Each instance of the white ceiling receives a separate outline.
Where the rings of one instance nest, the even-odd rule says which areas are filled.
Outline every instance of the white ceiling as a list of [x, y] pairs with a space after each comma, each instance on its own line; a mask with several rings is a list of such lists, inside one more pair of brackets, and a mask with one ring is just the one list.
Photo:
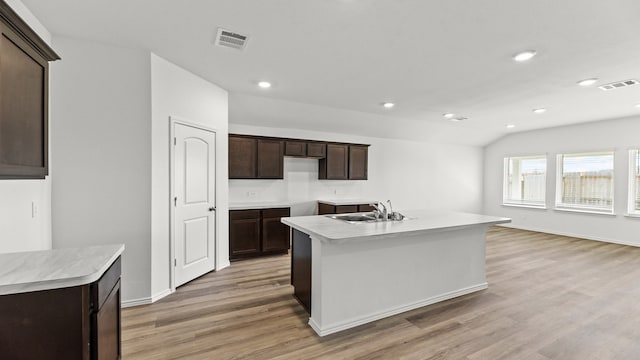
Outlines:
[[[187, 1], [165, 0], [22, 0], [25, 4], [55, 36], [66, 36], [149, 50], [230, 91], [230, 122], [265, 126], [288, 127], [376, 136], [440, 141], [482, 145], [510, 132], [636, 115], [640, 113], [640, 85], [608, 92], [576, 86], [578, 80], [593, 77], [599, 78], [598, 84], [633, 78], [640, 80], [640, 0], [456, 0], [438, 1], [416, 0], [193, 0]], [[213, 46], [217, 26], [250, 36], [244, 52]], [[528, 63], [516, 63], [511, 58], [516, 52], [534, 48], [539, 54]], [[455, 124], [442, 118], [444, 112], [453, 112], [469, 119]], [[274, 84], [270, 90], [258, 89], [255, 83], [266, 79]], [[379, 105], [387, 100], [398, 104], [390, 111]], [[541, 107], [549, 109], [545, 114], [537, 115], [530, 110]], [[507, 130], [505, 124], [516, 124], [515, 129]]]

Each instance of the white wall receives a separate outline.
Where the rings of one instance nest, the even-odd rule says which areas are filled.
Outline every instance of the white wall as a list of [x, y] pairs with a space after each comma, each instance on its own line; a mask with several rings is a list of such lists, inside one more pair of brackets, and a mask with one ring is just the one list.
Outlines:
[[396, 211], [411, 209], [447, 209], [470, 212], [481, 211], [482, 187], [482, 149], [478, 147], [364, 137], [349, 135], [292, 129], [267, 128], [230, 123], [229, 133], [233, 133], [370, 144], [368, 176], [369, 180], [359, 181], [318, 180], [318, 160], [285, 157], [284, 170], [284, 180], [229, 180], [229, 198], [231, 203], [272, 202], [287, 202], [292, 204], [292, 215], [309, 215], [317, 212], [316, 199], [338, 199], [361, 198], [385, 201], [390, 198]]
[[[49, 174], [44, 180], [0, 180], [0, 253], [51, 249], [51, 183], [52, 167], [50, 161]], [[7, 4], [47, 43], [51, 46], [51, 34], [46, 29], [20, 0], [6, 0]], [[32, 214], [32, 202], [37, 208], [37, 213]], [[50, 115], [49, 120], [50, 124], [55, 120]]]
[[151, 106], [149, 53], [63, 37], [54, 37], [53, 44], [63, 60], [54, 64], [51, 82], [51, 112], [54, 119], [50, 130], [52, 155], [55, 172], [52, 191], [53, 248], [123, 243], [127, 246], [123, 255], [122, 292], [123, 300], [149, 297], [150, 291], [151, 264], [150, 260], [151, 202]]
[[152, 131], [152, 198], [151, 203], [152, 219], [152, 295], [155, 299], [167, 293], [170, 287], [170, 184], [169, 180], [170, 166], [170, 125], [169, 117], [173, 117], [216, 130], [216, 144], [217, 240], [216, 269], [219, 270], [229, 265], [228, 252], [228, 119], [228, 95], [225, 90], [198, 77], [151, 53]]
[[[518, 228], [640, 246], [640, 219], [626, 217], [628, 176], [628, 149], [632, 147], [640, 147], [640, 118], [634, 117], [546, 129], [509, 135], [485, 147], [484, 210], [486, 214], [513, 218], [512, 226]], [[614, 209], [616, 216], [599, 215], [567, 212], [553, 210], [555, 198], [556, 154], [561, 153], [599, 151], [601, 150], [615, 150], [614, 177]], [[502, 206], [503, 158], [509, 156], [544, 154], [548, 154], [547, 169], [546, 196], [548, 209], [544, 210]]]

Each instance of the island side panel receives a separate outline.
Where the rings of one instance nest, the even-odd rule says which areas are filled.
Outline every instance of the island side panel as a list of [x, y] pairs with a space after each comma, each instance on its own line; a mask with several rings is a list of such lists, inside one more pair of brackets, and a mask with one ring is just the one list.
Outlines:
[[303, 306], [308, 313], [311, 313], [312, 300], [311, 297], [311, 288], [312, 280], [311, 276], [312, 258], [311, 238], [306, 234], [296, 229], [292, 229], [292, 235], [291, 278], [291, 283], [294, 287], [294, 295]]
[[478, 225], [447, 231], [435, 231], [339, 241], [324, 240], [313, 238], [313, 278], [312, 289], [313, 303], [310, 324], [321, 336], [330, 334], [413, 309], [487, 288], [485, 269], [485, 247], [486, 225]]

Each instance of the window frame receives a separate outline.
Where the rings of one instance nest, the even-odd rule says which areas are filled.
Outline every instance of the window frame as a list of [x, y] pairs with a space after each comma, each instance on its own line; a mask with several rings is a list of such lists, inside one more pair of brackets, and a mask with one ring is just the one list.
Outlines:
[[637, 166], [637, 163], [640, 159], [640, 147], [636, 148], [629, 149], [628, 180], [627, 214], [627, 216], [634, 217], [640, 217], [640, 208], [636, 208], [635, 203], [636, 203], [636, 199], [640, 198], [640, 186], [637, 185], [636, 178], [638, 176], [640, 176], [640, 170]]
[[[539, 155], [511, 156], [504, 157], [503, 161], [503, 195], [502, 206], [520, 207], [540, 209], [547, 209], [547, 189], [548, 159], [548, 154], [541, 154]], [[544, 178], [543, 182], [544, 186], [543, 194], [543, 198], [542, 202], [512, 199], [509, 197], [510, 167], [511, 159], [517, 159], [521, 160], [526, 159], [544, 159], [545, 163]]]
[[[558, 153], [556, 157], [556, 181], [555, 204], [554, 210], [563, 211], [583, 213], [589, 213], [607, 215], [615, 215], [615, 150], [604, 150], [602, 151], [574, 152]], [[612, 191], [611, 204], [610, 208], [606, 208], [581, 204], [570, 204], [562, 202], [563, 192], [564, 164], [564, 156], [579, 156], [581, 155], [586, 156], [609, 155], [613, 157], [611, 174], [611, 181]]]

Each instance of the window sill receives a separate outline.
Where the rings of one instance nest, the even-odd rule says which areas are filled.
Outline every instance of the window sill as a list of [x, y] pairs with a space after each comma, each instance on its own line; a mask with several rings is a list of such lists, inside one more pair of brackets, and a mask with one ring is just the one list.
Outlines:
[[625, 217], [634, 218], [640, 218], [640, 213], [628, 213], [624, 215]]
[[561, 207], [557, 207], [553, 209], [556, 211], [567, 212], [571, 212], [589, 214], [599, 215], [612, 216], [616, 216], [615, 212], [603, 211], [594, 209], [576, 208]]
[[509, 207], [527, 208], [534, 209], [546, 210], [548, 208], [544, 205], [525, 204], [507, 203], [503, 203], [502, 206]]

